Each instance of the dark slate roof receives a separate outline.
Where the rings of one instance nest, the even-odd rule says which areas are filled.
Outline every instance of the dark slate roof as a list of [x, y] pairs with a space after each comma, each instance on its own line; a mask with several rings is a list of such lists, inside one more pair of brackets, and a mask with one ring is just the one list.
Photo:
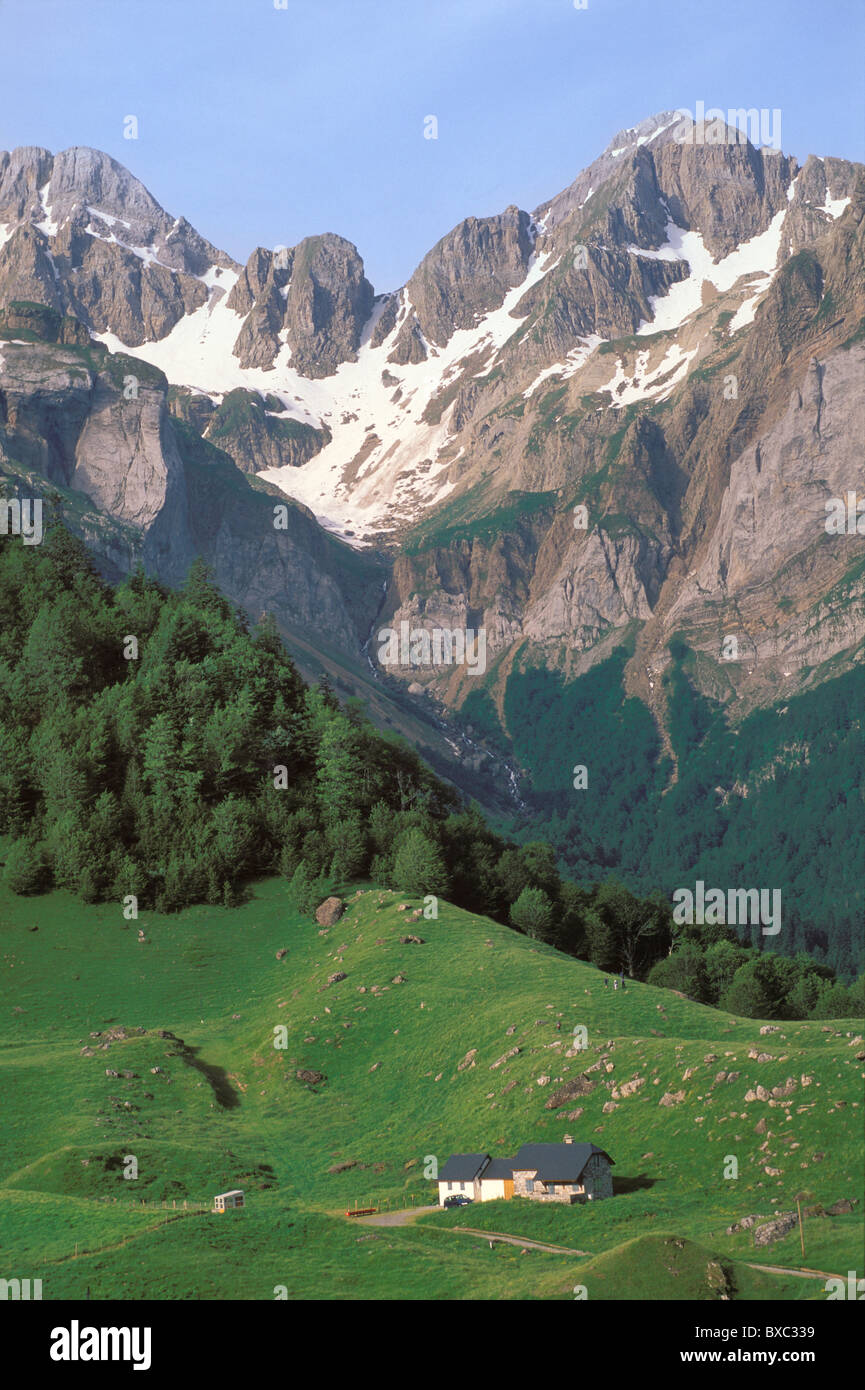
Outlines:
[[477, 1177], [480, 1171], [489, 1160], [489, 1155], [484, 1153], [451, 1155], [445, 1164], [439, 1171], [438, 1181], [472, 1181]]
[[512, 1179], [515, 1160], [512, 1158], [497, 1158], [492, 1160], [482, 1175], [483, 1180], [492, 1179]]
[[601, 1154], [613, 1165], [613, 1161], [606, 1152], [589, 1142], [568, 1144], [527, 1143], [522, 1146], [513, 1161], [514, 1170], [535, 1170], [540, 1181], [553, 1181], [574, 1182], [578, 1181], [589, 1159], [596, 1154]]

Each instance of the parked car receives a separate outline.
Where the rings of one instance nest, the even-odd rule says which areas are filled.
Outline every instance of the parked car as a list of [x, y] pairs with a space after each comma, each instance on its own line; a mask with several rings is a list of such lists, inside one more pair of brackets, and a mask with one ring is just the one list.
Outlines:
[[446, 1197], [443, 1204], [444, 1208], [448, 1208], [459, 1207], [472, 1204], [473, 1199], [463, 1195], [453, 1195]]

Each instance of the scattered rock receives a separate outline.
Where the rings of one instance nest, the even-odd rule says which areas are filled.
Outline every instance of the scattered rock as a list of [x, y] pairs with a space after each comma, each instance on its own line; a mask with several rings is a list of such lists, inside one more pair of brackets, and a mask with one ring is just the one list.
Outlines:
[[475, 1066], [475, 1059], [479, 1049], [470, 1049], [462, 1060], [458, 1065], [457, 1070], [460, 1072]]
[[602, 1105], [602, 1113], [610, 1113], [618, 1109], [617, 1101], [611, 1100]]
[[779, 1085], [772, 1088], [772, 1096], [777, 1099], [787, 1098], [794, 1093], [797, 1087], [797, 1083], [794, 1078], [788, 1077], [783, 1086]]
[[659, 1106], [669, 1107], [675, 1104], [681, 1103], [685, 1098], [685, 1091], [679, 1091], [674, 1093], [666, 1092], [661, 1098], [659, 1102]]
[[511, 1058], [519, 1053], [521, 1049], [519, 1046], [515, 1046], [506, 1052], [490, 1065], [490, 1069], [496, 1069], [502, 1065]]
[[303, 1068], [296, 1071], [296, 1076], [299, 1081], [309, 1085], [318, 1085], [327, 1080], [326, 1075], [316, 1070]]
[[780, 1031], [778, 1026], [768, 1024], [760, 1027], [760, 1035], [766, 1035], [778, 1032]]
[[288, 953], [288, 948], [281, 948], [275, 952], [275, 956], [277, 960], [283, 960]]
[[336, 1174], [353, 1169], [358, 1166], [358, 1161], [352, 1160], [335, 1164], [328, 1168], [328, 1174]]
[[407, 935], [400, 936], [399, 940], [400, 944], [425, 944], [424, 939], [415, 935], [409, 934]]
[[394, 984], [401, 984], [406, 982], [406, 975], [400, 973], [393, 977], [391, 983]]
[[612, 1092], [612, 1098], [615, 1100], [622, 1098], [626, 1098], [636, 1093], [645, 1083], [646, 1077], [637, 1077], [616, 1087]]
[[830, 1207], [826, 1208], [826, 1214], [830, 1216], [853, 1213], [856, 1202], [846, 1198], [842, 1198], [835, 1202]]
[[347, 978], [346, 972], [336, 972], [327, 977], [327, 984], [331, 985]]

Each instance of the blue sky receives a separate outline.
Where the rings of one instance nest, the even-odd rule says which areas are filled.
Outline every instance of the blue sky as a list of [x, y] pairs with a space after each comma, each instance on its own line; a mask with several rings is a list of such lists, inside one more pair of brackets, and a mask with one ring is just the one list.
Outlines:
[[[802, 159], [810, 152], [862, 159], [865, 98], [861, 76], [865, 6], [858, 0], [733, 0], [712, 7], [693, 0], [589, 0], [585, 10], [568, 0], [289, 0], [282, 10], [271, 0], [0, 0], [0, 147], [93, 145], [128, 165], [172, 215], [183, 214], [209, 239], [243, 262], [255, 245], [293, 244], [306, 235], [333, 230], [356, 242], [377, 291], [398, 287], [433, 243], [464, 216], [493, 214], [513, 202], [529, 210], [570, 183], [618, 130], [664, 108], [781, 108], [783, 149]], [[123, 139], [123, 119], [138, 116], [138, 140]], [[424, 117], [437, 116], [438, 140], [424, 139]]]

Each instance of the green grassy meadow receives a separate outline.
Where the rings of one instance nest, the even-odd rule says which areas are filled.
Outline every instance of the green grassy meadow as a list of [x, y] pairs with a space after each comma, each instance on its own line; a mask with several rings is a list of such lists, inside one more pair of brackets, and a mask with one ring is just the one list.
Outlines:
[[[346, 889], [347, 911], [327, 930], [292, 911], [283, 880], [256, 883], [251, 900], [235, 909], [203, 907], [126, 922], [118, 905], [84, 906], [66, 892], [21, 899], [0, 888], [0, 1277], [42, 1278], [44, 1299], [75, 1298], [294, 1299], [573, 1299], [576, 1285], [590, 1298], [825, 1298], [822, 1281], [751, 1270], [748, 1261], [839, 1274], [862, 1269], [862, 1205], [835, 1217], [820, 1212], [843, 1197], [856, 1202], [863, 1188], [861, 1026], [852, 1021], [784, 1023], [761, 1037], [759, 1021], [736, 1018], [638, 982], [615, 994], [595, 968], [441, 901], [438, 921], [412, 918], [421, 901], [363, 885]], [[616, 1196], [595, 1206], [566, 1208], [516, 1200], [427, 1215], [402, 1227], [362, 1227], [342, 1214], [355, 1202], [398, 1208], [436, 1201], [424, 1165], [462, 1150], [510, 1156], [523, 1141], [559, 1142], [567, 1134], [605, 1147], [615, 1161]], [[807, 1209], [804, 1261], [797, 1231], [757, 1250], [750, 1230], [725, 1234], [735, 1220], [793, 1210], [799, 1192]], [[588, 1251], [585, 1257], [527, 1251], [461, 1234], [456, 1225], [502, 1232]], [[247, 1210], [219, 1215], [193, 1207], [236, 1185], [247, 1192]], [[550, 1095], [585, 1072], [591, 1092], [547, 1110]], [[788, 1087], [784, 1098], [744, 1100], [757, 1088]], [[577, 1054], [571, 1045], [577, 1025], [588, 1030], [588, 1047]], [[641, 1079], [639, 1086], [615, 1100], [611, 1088]], [[129, 1155], [137, 1160], [138, 1178], [123, 1177]], [[317, 1084], [297, 1077], [299, 1070], [325, 1075]], [[398, 942], [408, 932], [425, 938], [421, 945]]]

